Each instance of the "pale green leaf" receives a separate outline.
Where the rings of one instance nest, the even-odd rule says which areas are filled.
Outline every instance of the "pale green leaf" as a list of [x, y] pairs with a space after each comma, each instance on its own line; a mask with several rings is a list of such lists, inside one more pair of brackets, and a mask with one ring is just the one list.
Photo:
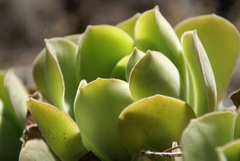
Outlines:
[[55, 107], [49, 104], [44, 103], [30, 98], [27, 101], [28, 108], [42, 133], [48, 144], [55, 153], [61, 160], [65, 161], [78, 160], [81, 156], [85, 154], [85, 149], [84, 149], [79, 129], [78, 128], [74, 121], [66, 114], [62, 111]]
[[[66, 39], [62, 38], [53, 38], [51, 39], [45, 40], [46, 46], [47, 51], [47, 56], [49, 59], [46, 59], [46, 63], [54, 65], [56, 63], [56, 67], [57, 65], [60, 69], [59, 68], [60, 72], [58, 75], [62, 75], [63, 79], [63, 83], [64, 89], [63, 87], [64, 97], [64, 109], [69, 115], [73, 116], [73, 104], [76, 92], [78, 85], [76, 73], [76, 48], [77, 46], [72, 42]], [[46, 78], [50, 84], [49, 80], [50, 81], [55, 79], [51, 77], [54, 75], [49, 75]], [[50, 67], [51, 68], [45, 68], [45, 73], [51, 73], [51, 71], [49, 71], [54, 69]], [[53, 89], [49, 89], [49, 93], [53, 94], [53, 92], [56, 93], [55, 91], [50, 91]], [[53, 58], [50, 59], [50, 54], [49, 56], [50, 53]], [[54, 59], [56, 62], [53, 62]]]
[[214, 14], [209, 15], [205, 15], [191, 18], [183, 21], [175, 27], [175, 31], [180, 39], [184, 32], [192, 30], [197, 30], [198, 35], [205, 49], [211, 64], [214, 74], [216, 80], [217, 90], [218, 95], [216, 100], [220, 101], [221, 100], [230, 80], [233, 70], [236, 64], [237, 60], [239, 56], [240, 45], [240, 40], [238, 30], [230, 22], [223, 18]]
[[78, 49], [77, 54], [77, 60], [78, 80], [86, 79], [88, 81], [94, 80], [98, 77], [109, 78], [112, 71], [114, 67], [120, 59], [127, 55], [129, 55], [132, 51], [134, 46], [134, 42], [132, 38], [128, 34], [122, 30], [116, 27], [107, 25], [100, 25], [96, 26], [88, 26], [86, 30], [80, 37]]
[[136, 13], [134, 16], [118, 24], [117, 27], [123, 30], [127, 33], [134, 39], [134, 30], [136, 22], [140, 16], [141, 15], [140, 13]]
[[36, 85], [37, 89], [43, 96], [45, 100], [51, 101], [51, 99], [49, 95], [45, 78], [45, 68], [46, 52], [46, 48], [44, 48], [38, 55], [35, 59], [33, 63], [32, 71], [33, 79]]
[[134, 100], [138, 100], [145, 97], [151, 96], [156, 94], [160, 94], [169, 96], [177, 98], [180, 98], [181, 87], [180, 76], [178, 71], [174, 64], [164, 55], [162, 53], [154, 51], [148, 51], [145, 56], [140, 59], [134, 67], [131, 72], [129, 80], [129, 86]]
[[171, 147], [173, 141], [179, 141], [183, 130], [189, 123], [190, 119], [195, 118], [195, 115], [191, 107], [186, 103], [180, 100], [174, 98], [161, 95], [157, 95], [145, 98], [131, 104], [123, 110], [119, 117], [119, 122], [118, 126], [119, 130], [119, 136], [125, 148], [132, 154], [139, 150], [144, 145], [155, 149], [161, 152]]
[[185, 33], [184, 33], [181, 40], [183, 47], [183, 52], [186, 59], [189, 71], [189, 76], [191, 79], [190, 83], [192, 83], [192, 93], [189, 93], [191, 98], [192, 96], [193, 98], [191, 103], [190, 101], [190, 104], [193, 108], [197, 116], [203, 115], [204, 114], [208, 112], [214, 111], [216, 108], [217, 100], [217, 96], [216, 85], [214, 75], [207, 55], [199, 39], [196, 31], [190, 31]]
[[240, 159], [240, 139], [236, 140], [235, 140], [228, 143], [222, 146], [217, 148], [219, 159], [219, 161], [239, 161]]
[[125, 70], [127, 65], [127, 63], [130, 57], [130, 55], [128, 55], [126, 56], [119, 60], [119, 61], [113, 69], [113, 70], [110, 77], [112, 78], [119, 79], [126, 81], [126, 75], [125, 71], [126, 72]]
[[234, 134], [234, 138], [236, 139], [240, 139], [240, 113], [238, 113], [236, 117], [235, 123]]
[[221, 146], [234, 139], [233, 132], [235, 115], [234, 113], [226, 112], [216, 112], [214, 113], [210, 113], [191, 121], [191, 122], [185, 130], [182, 136], [180, 145], [182, 146], [182, 150], [184, 161], [218, 161], [218, 156], [216, 151], [216, 147]]
[[25, 123], [27, 115], [27, 109], [26, 100], [29, 96], [27, 89], [20, 79], [18, 78], [14, 72], [15, 71], [9, 70], [6, 75], [5, 78], [4, 82], [7, 89], [8, 94], [13, 108], [14, 110], [15, 115], [20, 123], [21, 123], [22, 126], [22, 128]]
[[65, 111], [66, 113], [64, 106], [64, 90], [65, 90], [63, 77], [61, 71], [60, 67], [56, 59], [52, 54], [47, 51], [45, 57], [45, 62], [44, 66], [46, 85], [47, 90], [51, 104], [52, 104], [63, 111]]
[[125, 72], [126, 76], [126, 80], [129, 81], [129, 77], [132, 70], [135, 65], [145, 54], [144, 52], [143, 54], [143, 52], [139, 50], [135, 47], [133, 50], [133, 52], [131, 54], [126, 66]]
[[129, 88], [127, 83], [121, 80], [115, 79], [104, 79], [98, 78], [97, 80], [93, 81], [81, 88], [81, 89], [77, 96], [75, 104], [75, 117], [81, 133], [85, 147], [90, 151], [90, 150], [102, 160], [108, 161], [113, 160], [119, 160], [121, 161], [130, 160], [130, 156], [124, 148], [118, 137], [118, 117], [121, 112], [125, 107], [133, 102]]
[[73, 34], [75, 35], [70, 35], [63, 37], [73, 42], [77, 45], [81, 34]]

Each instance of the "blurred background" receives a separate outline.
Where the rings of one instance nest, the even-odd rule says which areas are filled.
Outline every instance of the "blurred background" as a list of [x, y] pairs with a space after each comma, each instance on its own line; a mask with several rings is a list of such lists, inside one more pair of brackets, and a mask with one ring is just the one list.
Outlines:
[[[163, 16], [174, 26], [182, 20], [189, 17], [205, 14], [215, 13], [224, 17], [236, 25], [237, 28], [240, 29], [240, 0], [0, 0], [0, 69], [7, 69], [14, 66], [23, 80], [27, 83], [31, 82], [31, 66], [32, 62], [41, 49], [44, 47], [44, 39], [47, 38], [64, 36], [71, 34], [82, 33], [90, 23], [91, 25], [100, 24], [108, 24], [115, 25], [124, 20], [131, 17], [137, 12], [143, 12], [152, 8], [156, 5], [158, 5]], [[240, 87], [240, 81], [234, 78], [231, 84]], [[240, 73], [234, 75], [239, 77]]]

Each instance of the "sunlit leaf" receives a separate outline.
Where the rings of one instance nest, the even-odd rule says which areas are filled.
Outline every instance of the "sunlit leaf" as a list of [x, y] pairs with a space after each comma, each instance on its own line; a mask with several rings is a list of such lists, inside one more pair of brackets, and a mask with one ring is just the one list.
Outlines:
[[75, 35], [70, 35], [63, 37], [73, 42], [77, 45], [81, 34], [73, 34]]
[[99, 78], [94, 81], [89, 83], [83, 87], [81, 89], [77, 96], [75, 104], [75, 116], [78, 127], [79, 126], [85, 147], [90, 151], [90, 150], [97, 156], [102, 160], [123, 160], [129, 160], [130, 157], [128, 153], [124, 148], [118, 137], [118, 117], [121, 112], [125, 107], [133, 102], [129, 88], [127, 83], [121, 80], [115, 79], [103, 79]]
[[163, 151], [167, 149], [172, 146], [172, 141], [179, 141], [183, 130], [188, 124], [190, 120], [195, 117], [195, 115], [191, 107], [183, 101], [174, 98], [161, 95], [157, 95], [145, 98], [131, 104], [123, 110], [119, 117], [119, 123], [118, 127], [119, 129], [119, 136], [125, 148], [132, 154], [133, 154], [143, 146], [141, 145], [146, 145], [159, 151]]
[[219, 161], [239, 161], [240, 159], [240, 139], [236, 140], [235, 140], [224, 145], [218, 148], [217, 149], [219, 157]]
[[63, 111], [65, 111], [64, 106], [64, 91], [65, 87], [64, 86], [64, 82], [60, 67], [56, 59], [51, 53], [47, 52], [46, 53], [45, 57], [44, 72], [45, 76], [46, 84], [47, 91], [49, 95], [50, 102], [55, 106]]
[[126, 75], [125, 71], [126, 72], [125, 70], [127, 65], [127, 63], [129, 59], [130, 55], [128, 55], [126, 56], [119, 60], [119, 61], [113, 69], [113, 70], [110, 77], [123, 80], [126, 81]]
[[234, 68], [236, 64], [237, 60], [239, 56], [240, 45], [240, 40], [238, 30], [230, 22], [223, 18], [214, 14], [209, 15], [205, 15], [191, 18], [181, 22], [181, 23], [176, 26], [175, 30], [179, 38], [180, 39], [184, 32], [192, 30], [197, 30], [198, 35], [205, 49], [211, 64], [214, 74], [216, 82], [218, 96], [217, 100], [220, 101], [227, 87], [231, 77]]
[[69, 160], [74, 160], [74, 161], [80, 158], [85, 152], [80, 134], [80, 132], [77, 126], [73, 120], [66, 114], [64, 112], [53, 106], [30, 98], [27, 101], [28, 108], [42, 133], [48, 144], [58, 157], [62, 160], [71, 161]]
[[146, 54], [144, 53], [143, 52], [139, 50], [135, 47], [133, 50], [133, 52], [131, 54], [126, 66], [125, 72], [126, 76], [126, 80], [129, 81], [129, 76], [133, 68], [138, 61], [139, 60]]
[[134, 100], [138, 100], [145, 97], [151, 96], [156, 94], [160, 94], [170, 96], [177, 98], [180, 98], [180, 91], [181, 85], [179, 73], [177, 69], [174, 65], [166, 56], [159, 52], [149, 51], [148, 51], [144, 57], [137, 62], [137, 63], [132, 70], [130, 75], [129, 82], [129, 86]]
[[33, 79], [36, 85], [37, 89], [43, 96], [46, 100], [50, 101], [51, 99], [48, 92], [47, 87], [46, 81], [45, 78], [45, 67], [46, 53], [46, 49], [44, 48], [38, 55], [35, 59], [33, 63], [32, 71]]
[[11, 101], [12, 106], [14, 110], [14, 112], [18, 120], [21, 124], [23, 126], [25, 122], [27, 114], [27, 107], [26, 102], [25, 102], [29, 95], [27, 90], [26, 88], [19, 78], [15, 75], [14, 71], [10, 70], [9, 70], [6, 75], [4, 82], [6, 86], [9, 97]]
[[[73, 117], [73, 104], [76, 92], [78, 85], [76, 74], [76, 48], [77, 46], [72, 42], [66, 39], [62, 38], [54, 38], [46, 40], [45, 40], [47, 51], [47, 58], [49, 58], [50, 59], [46, 59], [46, 64], [50, 65], [50, 62], [52, 67], [55, 63], [57, 63], [57, 65], [60, 69], [59, 74], [60, 76], [62, 73], [63, 81], [65, 82], [62, 82], [64, 86], [64, 110]], [[51, 77], [55, 75], [47, 75], [49, 76], [45, 79], [50, 83], [51, 80], [57, 81]], [[51, 74], [50, 70], [54, 70], [51, 68], [45, 68], [45, 73], [47, 73]], [[53, 92], [56, 93], [55, 91], [50, 91], [53, 89], [49, 89], [49, 92], [53, 95]], [[53, 58], [50, 58], [50, 53]], [[54, 71], [52, 72], [58, 72], [56, 71], [58, 70]], [[52, 62], [55, 60], [56, 62]]]
[[236, 139], [240, 139], [240, 113], [238, 113], [236, 117], [235, 123], [234, 134], [234, 138]]
[[141, 15], [140, 13], [136, 13], [134, 16], [118, 24], [117, 27], [118, 27], [126, 32], [134, 39], [134, 30], [136, 22], [140, 16]]
[[188, 126], [183, 133], [180, 145], [182, 145], [182, 150], [184, 161], [218, 161], [218, 156], [216, 151], [216, 147], [221, 146], [234, 139], [233, 136], [234, 123], [234, 119], [236, 115], [234, 113], [226, 112], [218, 112], [214, 113], [210, 113], [191, 121], [191, 122]]
[[132, 38], [128, 34], [122, 30], [116, 27], [107, 25], [100, 25], [96, 26], [88, 26], [86, 30], [80, 37], [77, 55], [78, 80], [85, 79], [89, 81], [95, 80], [98, 77], [109, 78], [112, 71], [114, 67], [120, 59], [127, 55], [129, 55], [132, 51], [134, 46], [134, 42]]
[[[26, 94], [26, 90], [23, 86], [20, 81], [13, 72], [12, 70], [7, 71], [9, 72], [0, 71], [0, 116], [4, 117], [15, 129], [19, 137], [21, 136], [25, 119], [26, 115], [26, 107], [24, 104], [25, 100], [28, 96], [24, 95]], [[13, 102], [15, 109], [14, 109], [12, 104], [11, 99], [14, 99]], [[10, 98], [9, 94], [12, 93]], [[19, 105], [21, 106], [18, 106], [18, 100], [19, 101]], [[11, 81], [8, 80], [11, 79]], [[17, 86], [19, 85], [20, 87]]]
[[197, 31], [191, 31], [184, 33], [181, 40], [183, 47], [183, 52], [186, 59], [188, 63], [188, 67], [191, 79], [192, 79], [192, 84], [193, 89], [192, 92], [194, 93], [190, 93], [190, 97], [193, 97], [192, 102], [189, 103], [193, 107], [196, 114], [198, 116], [202, 115], [208, 112], [214, 111], [216, 107], [217, 99], [216, 101], [217, 97], [216, 85], [214, 75], [207, 55], [197, 35]]

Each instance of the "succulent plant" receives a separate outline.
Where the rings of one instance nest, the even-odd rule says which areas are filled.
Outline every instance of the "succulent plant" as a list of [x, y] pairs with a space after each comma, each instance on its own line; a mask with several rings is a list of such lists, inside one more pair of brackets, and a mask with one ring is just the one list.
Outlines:
[[[230, 79], [239, 54], [239, 44], [240, 40], [238, 31], [230, 22], [214, 14], [191, 18], [181, 22], [173, 29], [159, 11], [157, 5], [154, 9], [135, 15], [129, 19], [115, 26], [107, 25], [88, 26], [83, 34], [47, 39], [45, 41], [46, 46], [39, 54], [33, 64], [33, 77], [39, 93], [44, 97], [41, 101], [30, 97], [26, 102], [28, 108], [47, 144], [42, 145], [41, 147], [49, 146], [50, 150], [46, 151], [49, 160], [78, 160], [91, 152], [102, 161], [119, 160], [149, 160], [158, 151], [162, 152], [171, 147], [171, 154], [172, 158], [158, 157], [159, 160], [171, 159], [188, 161], [199, 160], [218, 160], [223, 161], [225, 156], [236, 156], [228, 151], [239, 146], [238, 136], [239, 128], [238, 114], [226, 112], [215, 112], [220, 110], [219, 105]], [[20, 160], [33, 157], [35, 153], [25, 155], [27, 150], [23, 147], [20, 154]], [[206, 134], [213, 138], [213, 144], [207, 139]], [[216, 135], [219, 130], [224, 133], [223, 137]], [[36, 153], [42, 152], [44, 157], [44, 151], [37, 148]], [[183, 158], [173, 154], [179, 154], [182, 150]], [[182, 145], [182, 149], [176, 149], [178, 144]], [[37, 144], [39, 140], [35, 140], [31, 145]], [[196, 153], [207, 154], [199, 157]], [[230, 141], [234, 142], [226, 145]]]

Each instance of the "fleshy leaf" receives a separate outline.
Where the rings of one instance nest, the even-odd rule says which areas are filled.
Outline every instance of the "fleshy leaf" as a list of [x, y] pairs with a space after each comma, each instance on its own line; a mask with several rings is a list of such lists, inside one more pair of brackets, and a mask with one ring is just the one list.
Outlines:
[[219, 16], [213, 14], [209, 15], [205, 15], [191, 18], [181, 22], [181, 23], [174, 28], [179, 38], [181, 38], [184, 32], [192, 30], [197, 30], [198, 35], [205, 49], [211, 64], [214, 74], [216, 82], [218, 96], [217, 100], [220, 101], [230, 80], [233, 70], [236, 64], [237, 60], [239, 56], [240, 45], [240, 40], [238, 30], [230, 22], [223, 18]]
[[190, 104], [193, 108], [197, 116], [203, 115], [204, 114], [215, 110], [217, 102], [217, 96], [216, 85], [213, 72], [207, 55], [197, 35], [196, 31], [191, 31], [184, 33], [181, 40], [183, 47], [183, 52], [186, 59], [188, 63], [189, 75], [192, 81], [189, 83], [192, 83], [192, 92], [194, 93], [190, 93], [190, 97], [193, 97], [192, 102], [190, 102]]
[[240, 159], [240, 139], [227, 143], [226, 145], [225, 145], [218, 148], [217, 149], [219, 157], [219, 161], [239, 161]]
[[89, 26], [86, 30], [80, 37], [78, 49], [77, 54], [77, 59], [78, 79], [80, 80], [85, 79], [90, 82], [90, 81], [94, 80], [98, 77], [109, 78], [112, 71], [114, 67], [120, 59], [127, 55], [129, 55], [132, 51], [134, 46], [134, 42], [132, 38], [128, 34], [122, 30], [116, 27], [107, 25], [100, 25], [96, 26]]
[[14, 71], [10, 70], [9, 70], [6, 75], [4, 82], [6, 86], [9, 97], [11, 101], [12, 106], [14, 110], [14, 112], [18, 120], [21, 124], [23, 128], [23, 126], [26, 120], [27, 114], [27, 107], [26, 102], [25, 102], [29, 95], [27, 90], [26, 88], [21, 81], [15, 74]]
[[8, 110], [14, 115], [14, 111], [11, 104], [10, 99], [8, 95], [7, 90], [5, 83], [5, 81], [6, 73], [8, 72], [4, 71], [0, 71], [0, 92], [1, 90], [0, 94], [0, 98], [3, 102], [3, 103]]
[[[0, 115], [0, 160], [5, 161], [14, 161], [18, 160], [18, 156], [20, 151], [21, 145], [21, 143], [19, 139], [18, 132], [16, 131], [16, 127], [6, 118]], [[0, 111], [1, 109], [1, 99], [0, 101]]]
[[120, 79], [126, 81], [126, 76], [125, 69], [127, 65], [127, 63], [129, 59], [130, 55], [128, 55], [124, 57], [120, 60], [119, 61], [114, 68], [111, 75], [112, 78]]
[[75, 35], [70, 35], [63, 37], [73, 42], [77, 45], [81, 34], [73, 34]]
[[141, 15], [140, 13], [136, 13], [134, 16], [118, 24], [117, 27], [123, 30], [127, 33], [134, 39], [134, 30], [136, 22], [140, 16]]
[[48, 144], [58, 157], [62, 160], [67, 161], [74, 160], [74, 161], [80, 158], [85, 152], [80, 134], [80, 132], [77, 126], [73, 120], [66, 114], [64, 112], [53, 106], [30, 98], [27, 101], [28, 108], [35, 121], [37, 122], [39, 128], [42, 133]]
[[121, 80], [115, 79], [104, 79], [98, 78], [97, 80], [93, 81], [81, 88], [81, 89], [76, 98], [75, 107], [75, 117], [81, 133], [85, 147], [90, 151], [90, 150], [97, 156], [102, 160], [120, 160], [124, 161], [130, 159], [130, 156], [124, 148], [118, 137], [118, 117], [121, 112], [125, 107], [133, 102], [129, 88], [127, 83]]
[[118, 126], [119, 130], [119, 136], [125, 148], [132, 154], [133, 154], [140, 149], [142, 145], [146, 145], [159, 151], [163, 151], [167, 149], [172, 146], [172, 141], [179, 141], [183, 130], [189, 123], [190, 119], [195, 118], [195, 115], [192, 109], [189, 105], [182, 101], [174, 98], [161, 95], [156, 95], [149, 97], [145, 98], [131, 104], [123, 110], [119, 117], [119, 122]]
[[0, 116], [1, 116], [8, 120], [14, 127], [17, 130], [18, 136], [21, 136], [23, 128], [23, 124], [20, 122], [16, 116], [15, 112], [12, 106], [8, 93], [7, 88], [5, 83], [6, 73], [8, 73], [4, 71], [0, 71]]
[[132, 54], [131, 54], [126, 66], [125, 72], [126, 74], [126, 80], [129, 81], [129, 76], [132, 70], [135, 65], [145, 54], [144, 52], [143, 54], [143, 52], [139, 50], [135, 47], [133, 50]]
[[[48, 60], [47, 58], [46, 63], [53, 63], [54, 65], [54, 62], [50, 62], [51, 60], [55, 60], [61, 71], [59, 71], [62, 75], [63, 79], [64, 91], [64, 103], [65, 101], [64, 107], [65, 111], [70, 115], [73, 116], [73, 104], [76, 92], [78, 85], [76, 74], [76, 48], [77, 46], [72, 42], [66, 39], [62, 38], [51, 38], [53, 39], [45, 40], [47, 51], [47, 55], [48, 59], [50, 53], [54, 59], [53, 58]], [[53, 79], [51, 75], [47, 75], [50, 76], [45, 78], [49, 81], [48, 82]], [[50, 68], [44, 68], [49, 71], [45, 71], [46, 73], [50, 73], [52, 72], [48, 70], [53, 70]], [[56, 92], [54, 91], [49, 91], [52, 95]], [[53, 89], [48, 89], [51, 90]]]
[[177, 69], [174, 65], [166, 56], [159, 52], [152, 51], [148, 51], [144, 57], [137, 62], [137, 63], [132, 70], [129, 81], [129, 86], [134, 100], [138, 100], [145, 97], [151, 96], [156, 94], [160, 94], [169, 96], [177, 98], [180, 98], [181, 86], [179, 73]]
[[47, 85], [45, 79], [45, 70], [43, 69], [45, 69], [44, 65], [45, 67], [46, 53], [46, 48], [44, 48], [38, 55], [35, 59], [33, 63], [32, 71], [33, 79], [36, 85], [38, 90], [43, 96], [46, 100], [50, 101], [51, 99], [48, 92], [47, 87]]
[[45, 69], [44, 67], [47, 92], [49, 93], [49, 98], [51, 103], [58, 108], [66, 112], [64, 106], [64, 91], [65, 87], [64, 86], [64, 82], [60, 67], [56, 59], [52, 54], [47, 51], [45, 57]]
[[191, 122], [188, 126], [183, 133], [181, 141], [182, 149], [182, 150], [184, 161], [218, 161], [218, 158], [217, 153], [215, 149], [216, 147], [221, 146], [227, 143], [228, 142], [233, 140], [233, 136], [234, 120], [236, 115], [234, 113], [226, 112], [219, 112], [215, 113], [210, 113], [191, 121]]
[[234, 139], [240, 139], [240, 113], [238, 113], [235, 121], [234, 135]]
[[148, 51], [149, 50], [154, 50], [159, 51], [163, 53], [169, 58], [171, 59], [171, 53], [168, 47], [167, 46], [165, 41], [162, 35], [159, 31], [158, 26], [156, 20], [156, 10], [158, 10], [158, 7], [155, 7], [154, 9], [144, 12], [138, 19], [135, 26], [135, 30], [134, 34], [137, 47], [144, 52]]

